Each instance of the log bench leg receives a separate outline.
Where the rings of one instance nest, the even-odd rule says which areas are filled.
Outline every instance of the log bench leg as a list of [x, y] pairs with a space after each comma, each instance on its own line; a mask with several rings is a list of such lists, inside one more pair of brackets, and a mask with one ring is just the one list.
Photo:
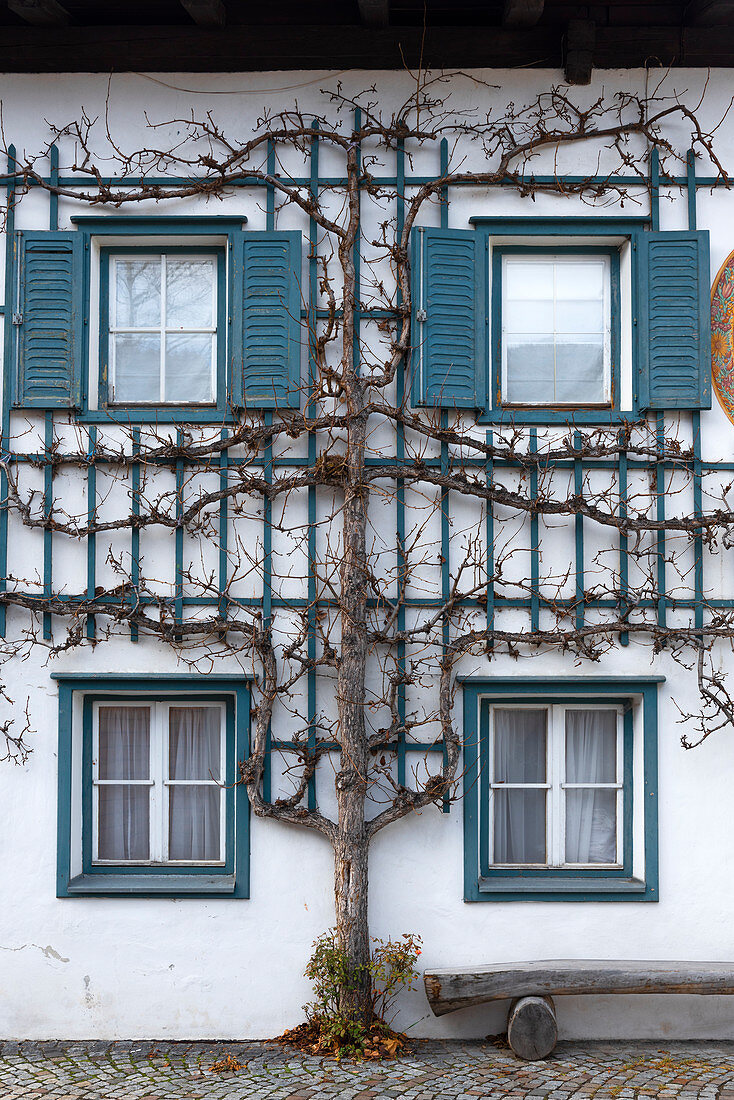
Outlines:
[[508, 1016], [507, 1040], [514, 1053], [523, 1060], [540, 1060], [545, 1058], [554, 1050], [557, 1039], [557, 1027], [554, 1002], [550, 996], [528, 996], [516, 1000], [511, 1004]]

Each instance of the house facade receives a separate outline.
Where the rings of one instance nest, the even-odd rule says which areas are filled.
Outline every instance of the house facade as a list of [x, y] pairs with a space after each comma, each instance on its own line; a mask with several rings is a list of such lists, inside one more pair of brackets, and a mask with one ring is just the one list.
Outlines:
[[[0, 768], [3, 839], [0, 869], [0, 1033], [4, 1038], [269, 1037], [298, 1022], [311, 990], [302, 975], [312, 941], [333, 923], [333, 852], [319, 833], [253, 814], [238, 765], [247, 759], [268, 676], [252, 627], [271, 629], [279, 679], [261, 791], [266, 802], [289, 798], [304, 776], [297, 804], [334, 816], [339, 731], [335, 679], [343, 513], [330, 465], [350, 454], [337, 383], [344, 283], [326, 218], [343, 226], [350, 146], [324, 140], [323, 129], [358, 134], [360, 228], [353, 254], [357, 280], [354, 361], [366, 372], [390, 360], [410, 290], [410, 349], [380, 392], [368, 433], [366, 468], [373, 470], [367, 536], [372, 630], [398, 631], [391, 655], [372, 642], [364, 702], [377, 768], [370, 814], [377, 815], [398, 789], [419, 782], [448, 751], [440, 719], [439, 672], [451, 655], [452, 716], [463, 750], [449, 794], [376, 835], [370, 851], [370, 923], [373, 936], [421, 935], [425, 967], [568, 958], [731, 960], [734, 848], [729, 820], [734, 763], [725, 711], [734, 604], [728, 515], [734, 429], [730, 300], [734, 283], [734, 203], [724, 170], [734, 159], [729, 67], [705, 68], [694, 33], [688, 68], [598, 67], [576, 88], [572, 68], [585, 65], [584, 27], [570, 27], [565, 72], [549, 64], [515, 68], [461, 67], [450, 57], [431, 104], [413, 73], [353, 64], [238, 70], [146, 64], [146, 72], [68, 71], [39, 27], [40, 73], [22, 58], [32, 31], [10, 27], [21, 58], [0, 81], [5, 154], [1, 541], [4, 717], [13, 757]], [[561, 1037], [729, 1037], [734, 1020], [730, 997], [566, 997], [557, 1010]], [[601, 122], [634, 100], [653, 113], [680, 102], [691, 112], [661, 116], [658, 143], [630, 127], [616, 140], [543, 141], [491, 184], [481, 177], [498, 164], [489, 122], [544, 104], [555, 87]], [[482, 1036], [503, 1028], [503, 1006], [469, 1009], [435, 1020], [420, 988], [401, 1000], [397, 1026], [419, 1036]], [[202, 187], [207, 160], [265, 130], [271, 135], [224, 188]], [[432, 118], [433, 138], [386, 140], [369, 119], [409, 117], [412, 96]], [[417, 212], [403, 259], [384, 245], [399, 238], [422, 186], [443, 180]], [[332, 741], [306, 775], [303, 749]], [[98, 41], [79, 28], [80, 67]], [[601, 49], [614, 49], [608, 25], [597, 30]], [[334, 347], [318, 340], [334, 324]]]

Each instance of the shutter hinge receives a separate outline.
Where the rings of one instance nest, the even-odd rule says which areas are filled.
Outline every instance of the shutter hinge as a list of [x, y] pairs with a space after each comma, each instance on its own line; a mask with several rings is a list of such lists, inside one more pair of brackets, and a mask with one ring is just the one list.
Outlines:
[[427, 322], [427, 314], [426, 310], [421, 308], [416, 311], [416, 318], [417, 322], [422, 323]]
[[23, 316], [22, 312], [14, 312], [12, 316], [12, 325], [21, 325], [23, 322]]

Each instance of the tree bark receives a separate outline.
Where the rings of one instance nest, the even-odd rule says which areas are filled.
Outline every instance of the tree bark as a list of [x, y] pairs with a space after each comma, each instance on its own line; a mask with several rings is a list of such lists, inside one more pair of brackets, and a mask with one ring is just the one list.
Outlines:
[[338, 835], [334, 848], [336, 925], [338, 942], [348, 960], [350, 977], [339, 993], [339, 1011], [346, 1017], [368, 1023], [372, 1016], [371, 983], [369, 969], [370, 954], [368, 916], [368, 844], [363, 824], [358, 821], [360, 799], [346, 797], [344, 801], [354, 823], [354, 830], [347, 828], [340, 809], [340, 823]]
[[367, 493], [364, 476], [368, 411], [365, 407], [364, 387], [354, 355], [354, 313], [358, 290], [353, 248], [359, 228], [359, 166], [354, 148], [347, 155], [348, 199], [350, 208], [349, 231], [340, 242], [339, 252], [344, 281], [344, 304], [341, 371], [343, 390], [348, 412], [348, 433], [344, 484], [343, 553], [340, 574], [340, 607], [341, 647], [336, 687], [341, 755], [339, 772], [336, 778], [338, 817], [335, 841], [335, 900], [337, 939], [349, 962], [350, 979], [340, 993], [340, 1009], [347, 1017], [368, 1022], [372, 1015], [368, 913], [368, 863], [369, 835], [365, 820], [369, 754], [364, 711], [367, 646], [366, 618], [368, 577], [366, 546]]

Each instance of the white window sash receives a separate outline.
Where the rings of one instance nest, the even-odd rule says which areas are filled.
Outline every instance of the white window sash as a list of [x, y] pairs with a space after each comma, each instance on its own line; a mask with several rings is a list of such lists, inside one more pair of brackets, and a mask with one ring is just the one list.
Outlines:
[[[611, 315], [611, 257], [603, 253], [596, 254], [590, 253], [586, 259], [595, 259], [603, 265], [604, 273], [603, 285], [604, 337], [603, 347], [604, 363], [604, 385], [602, 401], [596, 402], [555, 402], [551, 404], [564, 407], [578, 405], [594, 405], [603, 408], [611, 403], [611, 327], [615, 320]], [[501, 350], [501, 392], [503, 401], [508, 391], [507, 360], [507, 345], [505, 321], [505, 291], [507, 284], [507, 266], [514, 261], [520, 260], [526, 263], [534, 258], [531, 251], [524, 255], [503, 255], [500, 310]], [[560, 253], [535, 256], [538, 261], [556, 264], [578, 262], [584, 258], [579, 254], [569, 254]], [[549, 403], [545, 401], [522, 401], [511, 404], [526, 407], [547, 407]], [[554, 304], [555, 302], [555, 269], [554, 271]]]
[[[514, 704], [501, 701], [489, 703], [488, 767], [489, 865], [498, 869], [529, 868], [560, 868], [598, 870], [617, 870], [623, 865], [624, 757], [624, 733], [623, 710], [620, 705], [583, 703]], [[494, 791], [503, 789], [546, 790], [546, 863], [516, 864], [494, 862]], [[495, 713], [496, 709], [541, 710], [547, 712], [546, 733], [546, 783], [514, 783], [494, 782], [494, 765]], [[566, 841], [566, 802], [565, 793], [567, 789], [613, 790], [617, 792], [616, 807], [616, 858], [614, 863], [570, 863], [565, 859]], [[565, 735], [566, 711], [575, 710], [613, 710], [616, 714], [616, 783], [567, 783], [565, 779], [566, 771], [566, 740]]]
[[[185, 697], [159, 702], [148, 701], [143, 697], [131, 696], [114, 702], [95, 701], [93, 705], [92, 818], [92, 864], [103, 866], [222, 866], [226, 861], [226, 801], [224, 784], [226, 773], [226, 709], [223, 703]], [[169, 789], [173, 786], [213, 786], [220, 789], [220, 857], [216, 860], [169, 860]], [[99, 709], [106, 706], [135, 706], [148, 708], [150, 712], [150, 757], [149, 780], [104, 780], [99, 778]], [[129, 786], [149, 786], [150, 843], [149, 860], [99, 859], [99, 788], [103, 786]], [[219, 770], [220, 780], [174, 780], [169, 777], [169, 743], [170, 725], [169, 712], [171, 707], [204, 707], [217, 709], [220, 713]]]
[[[489, 805], [490, 823], [489, 834], [490, 864], [498, 867], [509, 868], [517, 866], [541, 868], [550, 864], [513, 864], [505, 863], [494, 865], [494, 790], [519, 789], [551, 790], [550, 751], [551, 730], [550, 707], [544, 704], [511, 705], [503, 702], [490, 705], [489, 756]], [[542, 784], [525, 783], [515, 784], [494, 781], [495, 739], [495, 715], [496, 709], [534, 710], [547, 712], [546, 725], [546, 782]], [[550, 812], [551, 797], [546, 796], [546, 859], [549, 854], [549, 840], [551, 827]]]
[[[110, 270], [108, 298], [108, 332], [111, 387], [111, 403], [115, 405], [117, 343], [115, 336], [121, 334], [158, 334], [160, 341], [159, 374], [159, 404], [175, 406], [191, 404], [187, 402], [166, 401], [166, 336], [178, 334], [191, 335], [202, 334], [212, 336], [211, 345], [210, 380], [212, 399], [203, 405], [215, 404], [217, 400], [217, 343], [219, 338], [217, 322], [218, 316], [218, 258], [216, 254], [174, 253], [176, 254], [135, 252], [134, 259], [150, 262], [158, 261], [160, 266], [160, 283], [161, 305], [160, 325], [151, 327], [117, 326], [117, 265], [123, 256], [110, 255]], [[170, 254], [174, 259], [210, 259], [212, 264], [211, 301], [213, 325], [207, 327], [169, 326], [167, 322], [167, 262]], [[126, 405], [147, 405], [148, 401], [125, 400]]]

